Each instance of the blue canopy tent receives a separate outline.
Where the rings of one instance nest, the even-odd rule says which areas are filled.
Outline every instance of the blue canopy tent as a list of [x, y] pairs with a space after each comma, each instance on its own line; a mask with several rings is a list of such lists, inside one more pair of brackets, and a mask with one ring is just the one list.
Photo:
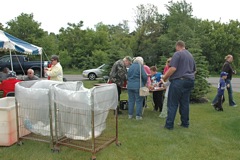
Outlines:
[[[29, 43], [15, 37], [1, 30], [0, 31], [0, 50], [3, 51], [8, 51], [10, 52], [11, 66], [13, 72], [13, 67], [12, 56], [11, 52], [14, 51], [19, 52], [25, 54], [36, 55], [40, 55], [41, 57], [41, 65], [42, 63], [42, 48]], [[42, 65], [41, 67], [41, 74], [42, 72]]]

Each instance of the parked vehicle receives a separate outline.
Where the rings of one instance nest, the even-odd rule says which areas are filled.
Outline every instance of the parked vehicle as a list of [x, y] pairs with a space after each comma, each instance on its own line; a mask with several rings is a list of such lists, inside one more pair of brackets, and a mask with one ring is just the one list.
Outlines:
[[89, 80], [95, 80], [97, 78], [102, 77], [105, 70], [106, 68], [107, 70], [108, 65], [106, 64], [104, 64], [94, 69], [92, 69], [84, 70], [82, 74], [84, 76], [82, 77], [89, 78]]
[[[44, 76], [44, 67], [49, 67], [47, 66], [51, 63], [47, 61], [42, 61], [42, 65], [41, 64], [41, 61], [29, 61], [29, 58], [27, 56], [23, 55], [12, 55], [13, 69], [17, 74], [26, 74], [28, 69], [33, 69], [35, 74], [36, 75], [40, 77], [41, 75], [41, 66], [42, 66], [42, 75]], [[4, 70], [3, 69], [3, 68], [8, 67], [11, 71], [11, 62], [10, 55], [7, 55], [0, 57], [0, 71]]]

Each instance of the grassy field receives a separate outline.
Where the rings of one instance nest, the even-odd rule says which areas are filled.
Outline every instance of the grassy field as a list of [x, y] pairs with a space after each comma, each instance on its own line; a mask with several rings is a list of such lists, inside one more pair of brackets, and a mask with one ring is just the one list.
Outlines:
[[[179, 114], [176, 118], [174, 130], [170, 131], [162, 128], [166, 120], [158, 118], [159, 113], [152, 111], [152, 106], [149, 102], [149, 108], [145, 109], [144, 116], [142, 121], [128, 120], [127, 111], [123, 111], [123, 115], [119, 116], [119, 139], [122, 144], [119, 148], [114, 144], [97, 153], [97, 159], [100, 160], [240, 160], [240, 107], [233, 108], [229, 107], [227, 103], [224, 104], [224, 112], [216, 112], [210, 104], [210, 102], [205, 104], [192, 104], [190, 114], [190, 128], [187, 129], [177, 126], [179, 119]], [[65, 147], [61, 147], [60, 153], [52, 153], [48, 144], [26, 140], [24, 145], [20, 146], [14, 145], [10, 147], [0, 147], [0, 160], [86, 160], [92, 157], [90, 153], [77, 150]], [[212, 88], [211, 92], [207, 95], [209, 99], [213, 99], [216, 92], [216, 88]], [[240, 104], [239, 98], [240, 94], [235, 92], [234, 96], [238, 104]], [[85, 81], [86, 87], [91, 87], [94, 82]], [[127, 99], [127, 95], [125, 91], [122, 96], [122, 99]]]

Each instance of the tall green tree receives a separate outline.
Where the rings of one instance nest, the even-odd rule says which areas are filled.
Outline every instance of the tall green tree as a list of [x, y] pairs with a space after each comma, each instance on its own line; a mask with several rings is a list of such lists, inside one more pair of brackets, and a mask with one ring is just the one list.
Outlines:
[[175, 45], [176, 41], [181, 40], [185, 41], [186, 42], [186, 46], [192, 54], [193, 55], [197, 65], [197, 70], [195, 82], [195, 87], [191, 95], [191, 99], [193, 100], [197, 100], [200, 98], [205, 96], [208, 91], [209, 85], [208, 87], [208, 82], [206, 80], [209, 74], [208, 69], [208, 63], [203, 55], [202, 56], [201, 42], [199, 38], [197, 38], [197, 34], [195, 32], [195, 26], [198, 22], [198, 20], [192, 17], [192, 6], [184, 1], [176, 2], [170, 1], [166, 7], [169, 13], [166, 16], [165, 20], [167, 25], [165, 28], [167, 31], [165, 34], [160, 37], [158, 43], [162, 46], [164, 46], [159, 49], [165, 54], [163, 55], [171, 56], [171, 54], [175, 49]]
[[[62, 51], [66, 50], [68, 54], [72, 59], [71, 63], [71, 67], [78, 68], [82, 69], [88, 66], [89, 63], [91, 66], [91, 60], [90, 62], [89, 58], [91, 55], [92, 46], [93, 42], [93, 37], [91, 33], [93, 32], [92, 30], [88, 30], [86, 31], [82, 29], [83, 25], [83, 21], [80, 21], [80, 22], [76, 24], [74, 23], [68, 23], [68, 27], [66, 28], [62, 28], [58, 31], [60, 32], [58, 36], [59, 44], [59, 50]], [[88, 35], [88, 36], [85, 35], [89, 34]]]
[[[9, 33], [18, 38], [24, 40], [28, 42], [42, 47], [43, 49], [44, 55], [47, 54], [48, 58], [53, 54], [58, 54], [59, 50], [58, 49], [58, 43], [57, 36], [53, 33], [48, 34], [48, 32], [44, 31], [41, 27], [41, 23], [40, 23], [35, 20], [34, 19], [34, 15], [32, 14], [21, 13], [20, 15], [13, 19], [7, 22], [7, 25], [5, 30]], [[32, 59], [38, 59], [38, 57], [32, 57]], [[43, 55], [44, 59], [48, 59], [44, 56]]]
[[69, 55], [68, 51], [66, 50], [61, 50], [63, 51], [58, 51], [60, 52], [56, 54], [60, 56], [59, 57], [61, 62], [61, 64], [64, 70], [68, 69], [72, 67], [71, 65], [72, 59]]
[[158, 61], [160, 55], [161, 57], [159, 50], [159, 46], [157, 43], [158, 38], [161, 34], [162, 30], [162, 22], [163, 16], [159, 15], [157, 6], [155, 6], [151, 4], [146, 4], [148, 5], [141, 5], [137, 6], [135, 18], [135, 22], [137, 27], [135, 32], [134, 33], [134, 38], [133, 49], [134, 56], [141, 56], [143, 57], [145, 62], [149, 65], [155, 65]]
[[163, 73], [165, 66], [166, 66], [166, 62], [169, 57], [167, 57], [164, 55], [162, 56], [160, 56], [160, 60], [157, 66], [158, 70], [158, 71]]
[[128, 23], [125, 21], [122, 22], [124, 23], [120, 23], [117, 25], [110, 25], [108, 26], [109, 38], [109, 48], [107, 51], [110, 65], [111, 65], [117, 60], [126, 56], [133, 56], [133, 52], [131, 47], [132, 41], [132, 36], [129, 32], [129, 30]]
[[[171, 1], [166, 5], [165, 6], [168, 11], [168, 14], [166, 15], [164, 20], [167, 22], [163, 23], [167, 25], [166, 27], [165, 25], [166, 32], [163, 36], [159, 38], [159, 42], [163, 47], [163, 52], [166, 52], [166, 47], [164, 46], [170, 47], [173, 43], [174, 45], [176, 41], [181, 39], [182, 40], [187, 41], [194, 37], [195, 24], [195, 20], [192, 16], [192, 12], [193, 12], [191, 4], [189, 4], [184, 0], [185, 1], [181, 1], [175, 2]], [[176, 48], [172, 47], [171, 49], [172, 51]]]
[[203, 53], [203, 55], [207, 57], [207, 59], [209, 62], [209, 70], [212, 72], [219, 73], [221, 70], [222, 66], [224, 62], [224, 57], [228, 54], [232, 54], [234, 57], [234, 63], [237, 67], [239, 64], [239, 54], [240, 50], [239, 46], [240, 38], [239, 34], [240, 32], [240, 22], [236, 21], [231, 21], [227, 24], [222, 24], [224, 23], [219, 22], [204, 20], [202, 21], [201, 21], [196, 29], [196, 33], [201, 40], [201, 46]]
[[209, 88], [210, 88], [207, 80], [205, 79], [208, 78], [209, 73], [208, 68], [209, 64], [207, 60], [206, 62], [206, 57], [202, 55], [202, 50], [200, 46], [200, 40], [196, 38], [194, 38], [189, 42], [188, 47], [189, 45], [189, 50], [192, 54], [196, 63], [196, 68], [195, 81], [195, 85], [193, 90], [191, 94], [191, 100], [195, 101], [196, 102], [200, 102], [201, 98], [205, 97], [205, 95], [209, 92]]
[[58, 43], [59, 43], [57, 37], [57, 35], [53, 33], [47, 34], [49, 33], [45, 32], [44, 36], [38, 39], [38, 41], [40, 45], [43, 49], [44, 54], [45, 54], [49, 57], [54, 54], [57, 55], [59, 54], [59, 50]]
[[41, 23], [38, 22], [34, 20], [34, 15], [32, 14], [20, 13], [22, 14], [16, 17], [16, 18], [11, 20], [7, 22], [6, 31], [11, 34], [21, 39], [33, 44], [40, 45], [39, 40], [40, 39], [45, 35], [44, 31], [41, 27]]

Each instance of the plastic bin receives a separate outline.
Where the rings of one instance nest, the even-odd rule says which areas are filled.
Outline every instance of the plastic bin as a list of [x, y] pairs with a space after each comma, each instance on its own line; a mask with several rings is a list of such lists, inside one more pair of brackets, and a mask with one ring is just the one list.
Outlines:
[[54, 107], [53, 115], [55, 122], [55, 131], [56, 143], [53, 150], [59, 150], [59, 146], [61, 145], [74, 148], [81, 150], [87, 151], [92, 153], [92, 159], [96, 159], [96, 153], [106, 147], [112, 143], [116, 142], [116, 145], [121, 145], [118, 141], [118, 115], [114, 116], [113, 114], [109, 114], [110, 111], [116, 110], [118, 103], [118, 97], [116, 84], [107, 84], [94, 87], [91, 89], [85, 89], [81, 82], [65, 82], [67, 83], [57, 84], [52, 86], [51, 89], [53, 95]]
[[[17, 103], [16, 107], [17, 115], [17, 120], [18, 124], [17, 129], [17, 140], [19, 145], [21, 145], [23, 139], [25, 139], [37, 141], [50, 143], [50, 147], [52, 148], [54, 141], [52, 125], [52, 115], [50, 111], [51, 103], [50, 85], [61, 83], [61, 82], [46, 80], [37, 80], [35, 81], [24, 81], [20, 82], [15, 85], [15, 98]], [[27, 131], [31, 134], [24, 135]]]
[[6, 97], [0, 99], [0, 146], [9, 146], [17, 142], [17, 135], [16, 118], [15, 99], [15, 97]]

